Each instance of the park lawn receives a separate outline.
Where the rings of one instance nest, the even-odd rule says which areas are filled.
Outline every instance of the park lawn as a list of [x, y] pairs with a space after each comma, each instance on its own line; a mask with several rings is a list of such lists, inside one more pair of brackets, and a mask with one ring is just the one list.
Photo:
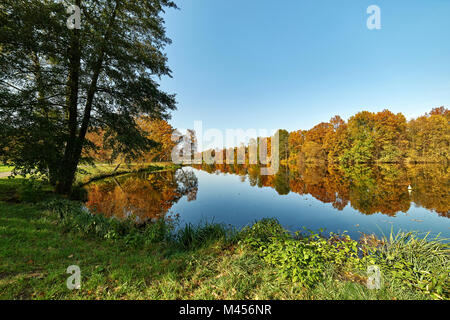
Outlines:
[[13, 167], [8, 166], [0, 165], [0, 173], [7, 172], [11, 172], [13, 169]]

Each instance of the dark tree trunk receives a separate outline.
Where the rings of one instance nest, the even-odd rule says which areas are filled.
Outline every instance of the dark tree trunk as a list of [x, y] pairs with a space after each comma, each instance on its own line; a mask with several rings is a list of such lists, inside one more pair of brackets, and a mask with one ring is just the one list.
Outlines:
[[[77, 134], [78, 121], [77, 123], [78, 86], [81, 52], [79, 38], [79, 31], [74, 31], [74, 35], [72, 41], [70, 59], [71, 57], [71, 67], [69, 81], [69, 128], [70, 136], [67, 143], [63, 162], [60, 171], [60, 180], [56, 188], [57, 193], [65, 195], [70, 195], [78, 164], [80, 160], [86, 135], [89, 127], [94, 97], [97, 90], [97, 84], [103, 65], [105, 55], [106, 47], [111, 36], [112, 28], [114, 24], [119, 7], [120, 1], [117, 1], [104, 37], [98, 53], [98, 58], [94, 65], [92, 79], [87, 93], [86, 104], [84, 110], [83, 117], [78, 135]], [[81, 0], [77, 0], [77, 5], [80, 5]]]
[[77, 169], [78, 163], [79, 160], [72, 159], [74, 160], [72, 160], [68, 162], [64, 162], [65, 167], [60, 169], [59, 180], [56, 186], [56, 192], [59, 194], [66, 195], [70, 195], [72, 191], [72, 186], [75, 179], [75, 174]]
[[[78, 113], [78, 106], [79, 84], [81, 58], [80, 37], [80, 32], [77, 28], [72, 30], [71, 43], [69, 49], [69, 74], [67, 84], [67, 113], [68, 129], [69, 135], [67, 140], [63, 159], [60, 165], [56, 187], [56, 192], [60, 194], [69, 195], [71, 192], [79, 157], [76, 157], [75, 150], [77, 141]], [[81, 5], [81, 0], [76, 0], [76, 5], [80, 7]]]

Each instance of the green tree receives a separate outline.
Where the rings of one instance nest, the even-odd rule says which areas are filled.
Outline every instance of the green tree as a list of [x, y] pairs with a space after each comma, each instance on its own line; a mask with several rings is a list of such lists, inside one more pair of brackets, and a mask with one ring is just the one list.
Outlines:
[[279, 137], [279, 150], [280, 160], [288, 160], [289, 156], [289, 133], [288, 131], [283, 129], [279, 129], [278, 131]]
[[348, 122], [348, 135], [350, 146], [341, 157], [341, 161], [348, 163], [363, 163], [370, 162], [375, 160], [375, 141], [374, 137], [375, 129], [374, 113], [363, 111], [350, 118]]
[[[53, 0], [3, 0], [0, 6], [0, 117], [0, 157], [12, 164], [22, 173], [36, 172], [46, 175], [60, 193], [69, 195], [79, 162], [83, 160], [82, 151], [87, 145], [85, 137], [90, 127], [102, 128], [116, 143], [117, 153], [133, 155], [138, 155], [152, 146], [151, 142], [136, 124], [136, 117], [142, 114], [157, 119], [168, 119], [170, 110], [175, 109], [175, 96], [161, 91], [155, 78], [171, 75], [163, 49], [171, 40], [165, 35], [164, 22], [160, 14], [167, 8], [177, 8], [171, 0], [99, 0], [91, 1], [77, 0], [73, 2]], [[70, 3], [81, 7], [81, 29], [68, 29], [66, 22], [69, 16], [65, 9]]]

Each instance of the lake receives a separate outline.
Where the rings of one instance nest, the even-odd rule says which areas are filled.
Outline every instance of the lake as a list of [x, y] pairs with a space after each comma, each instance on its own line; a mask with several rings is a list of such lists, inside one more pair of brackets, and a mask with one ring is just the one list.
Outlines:
[[391, 164], [378, 166], [355, 165], [349, 168], [331, 168], [325, 165], [281, 166], [277, 174], [272, 176], [262, 176], [258, 166], [208, 165], [196, 165], [173, 171], [124, 175], [90, 184], [87, 206], [93, 211], [109, 216], [124, 218], [131, 216], [142, 222], [168, 215], [179, 215], [180, 223], [202, 223], [207, 222], [223, 223], [240, 228], [263, 218], [277, 218], [283, 226], [292, 231], [300, 230], [304, 227], [316, 231], [322, 228], [327, 232], [340, 233], [346, 231], [353, 238], [358, 238], [362, 234], [388, 235], [393, 230], [429, 232], [433, 235], [440, 233], [443, 237], [450, 238], [450, 173], [447, 166], [428, 165], [400, 166]]

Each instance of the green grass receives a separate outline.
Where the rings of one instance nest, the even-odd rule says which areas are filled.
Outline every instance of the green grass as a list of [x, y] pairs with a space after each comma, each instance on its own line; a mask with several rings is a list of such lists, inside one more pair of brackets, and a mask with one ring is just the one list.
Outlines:
[[[368, 290], [365, 284], [366, 276], [354, 269], [338, 267], [335, 263], [324, 263], [323, 277], [312, 286], [304, 286], [283, 275], [280, 266], [266, 261], [255, 244], [274, 244], [286, 235], [274, 221], [259, 223], [242, 231], [233, 230], [217, 224], [208, 224], [200, 226], [189, 225], [176, 231], [172, 222], [162, 222], [142, 227], [136, 227], [128, 222], [120, 222], [100, 216], [93, 216], [81, 209], [78, 203], [57, 199], [33, 204], [0, 202], [0, 299], [263, 299], [428, 299], [436, 297], [414, 287], [404, 286], [392, 281], [387, 270], [388, 278], [381, 290]], [[428, 254], [438, 256], [432, 267], [425, 267], [436, 272], [448, 266], [448, 257], [436, 243], [415, 245], [398, 239], [386, 247], [403, 261], [414, 257], [416, 264], [433, 260]], [[79, 265], [82, 276], [81, 290], [68, 290], [66, 286], [66, 268], [71, 265]], [[0, 194], [16, 192], [20, 181], [0, 180]], [[405, 249], [410, 250], [413, 245], [414, 253], [409, 256]]]
[[53, 197], [53, 188], [49, 185], [41, 181], [35, 181], [22, 178], [5, 178], [0, 180], [0, 201], [16, 203], [21, 202], [37, 202]]
[[0, 173], [7, 172], [11, 172], [13, 169], [13, 167], [6, 166], [2, 165], [0, 165]]

